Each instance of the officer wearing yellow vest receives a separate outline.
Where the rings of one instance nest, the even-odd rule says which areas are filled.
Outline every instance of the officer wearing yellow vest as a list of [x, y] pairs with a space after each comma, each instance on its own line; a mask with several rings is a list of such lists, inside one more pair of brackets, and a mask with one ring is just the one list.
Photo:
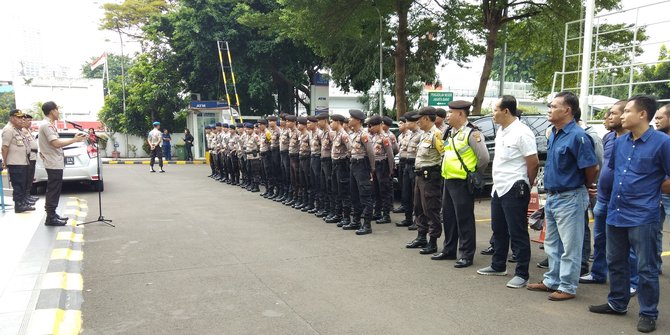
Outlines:
[[[455, 255], [458, 250], [458, 260], [453, 267], [460, 268], [472, 266], [476, 245], [476, 236], [474, 210], [474, 194], [469, 191], [466, 179], [466, 167], [468, 171], [483, 170], [489, 164], [490, 158], [482, 133], [468, 122], [471, 103], [467, 101], [457, 100], [449, 103], [449, 112], [446, 117], [450, 128], [445, 136], [444, 156], [442, 163], [442, 176], [445, 180], [442, 201], [442, 210], [445, 239], [441, 255]], [[434, 257], [435, 260], [441, 257]]]

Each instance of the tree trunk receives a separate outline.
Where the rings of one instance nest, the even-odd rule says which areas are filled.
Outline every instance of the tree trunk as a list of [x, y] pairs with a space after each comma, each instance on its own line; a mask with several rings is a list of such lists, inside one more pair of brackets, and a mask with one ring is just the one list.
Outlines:
[[406, 113], [408, 108], [406, 90], [406, 67], [408, 43], [408, 16], [409, 6], [405, 0], [396, 0], [395, 7], [398, 17], [397, 45], [394, 53], [395, 73], [395, 95], [396, 117], [398, 118], [402, 116]]
[[477, 93], [473, 101], [473, 108], [472, 115], [481, 115], [482, 105], [488, 82], [490, 78], [494, 58], [494, 54], [496, 46], [497, 37], [499, 29], [499, 25], [495, 25], [488, 29], [486, 41], [486, 47], [485, 62], [483, 68]]

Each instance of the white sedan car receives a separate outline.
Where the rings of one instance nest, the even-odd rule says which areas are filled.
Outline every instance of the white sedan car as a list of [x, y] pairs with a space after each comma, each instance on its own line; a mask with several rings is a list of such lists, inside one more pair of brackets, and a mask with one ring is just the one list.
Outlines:
[[[67, 146], [63, 147], [65, 159], [65, 167], [63, 173], [63, 182], [80, 182], [89, 183], [95, 191], [104, 191], [104, 184], [102, 178], [102, 165], [99, 166], [98, 153], [96, 146], [88, 140], [81, 142], [76, 142]], [[43, 190], [47, 180], [47, 174], [42, 160], [38, 153], [36, 164], [36, 169], [33, 184], [33, 193], [40, 193], [39, 191]], [[73, 138], [75, 134], [84, 132], [72, 131], [59, 131], [59, 136], [64, 139]]]

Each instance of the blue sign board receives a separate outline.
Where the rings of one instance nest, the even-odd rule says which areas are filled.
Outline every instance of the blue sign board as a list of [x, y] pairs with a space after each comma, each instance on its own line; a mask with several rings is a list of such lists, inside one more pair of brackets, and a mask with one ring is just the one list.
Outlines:
[[314, 76], [314, 85], [321, 86], [327, 86], [329, 85], [329, 81], [327, 76], [323, 74], [317, 72]]
[[195, 109], [211, 109], [224, 108], [228, 108], [228, 106], [227, 102], [223, 101], [191, 101], [190, 104], [190, 108]]

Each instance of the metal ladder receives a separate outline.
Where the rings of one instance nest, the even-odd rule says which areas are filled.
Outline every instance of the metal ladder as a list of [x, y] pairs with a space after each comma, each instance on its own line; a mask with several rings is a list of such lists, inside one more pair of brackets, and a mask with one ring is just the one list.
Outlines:
[[[230, 112], [231, 123], [234, 123], [234, 116], [239, 117], [240, 121], [244, 122], [242, 118], [240, 107], [239, 98], [236, 86], [236, 80], [232, 64], [232, 58], [229, 45], [227, 41], [217, 41], [217, 44], [219, 57], [226, 98]], [[228, 81], [226, 72], [228, 72], [231, 79], [235, 101], [235, 105], [231, 104], [231, 98], [228, 89]], [[227, 53], [227, 63], [224, 62], [223, 52]]]

